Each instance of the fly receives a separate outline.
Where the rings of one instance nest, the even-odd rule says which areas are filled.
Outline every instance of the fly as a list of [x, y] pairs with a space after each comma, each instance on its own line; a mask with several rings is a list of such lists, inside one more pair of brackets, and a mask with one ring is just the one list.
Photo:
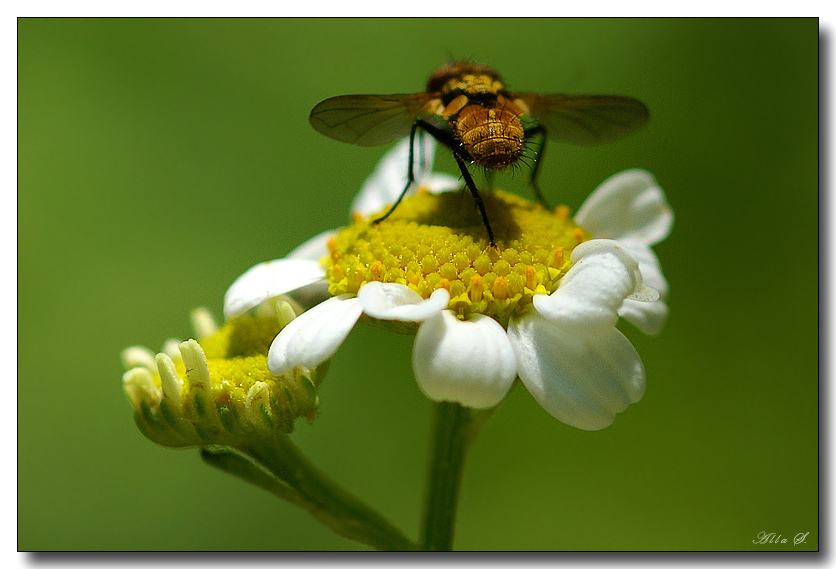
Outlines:
[[539, 187], [538, 178], [547, 139], [582, 145], [598, 144], [618, 139], [640, 129], [650, 118], [645, 104], [630, 97], [602, 95], [550, 95], [508, 91], [496, 71], [490, 67], [470, 62], [454, 62], [443, 66], [430, 75], [425, 93], [385, 95], [351, 95], [329, 98], [316, 105], [309, 116], [310, 123], [319, 132], [336, 140], [362, 146], [382, 145], [409, 134], [410, 148], [407, 185], [390, 209], [373, 223], [384, 221], [396, 208], [415, 181], [414, 164], [415, 134], [420, 129], [451, 150], [468, 188], [480, 212], [492, 247], [495, 240], [481, 196], [467, 167], [468, 163], [481, 165], [489, 174], [516, 164], [523, 157], [526, 144], [531, 140], [535, 146], [529, 183], [541, 205], [548, 206]]

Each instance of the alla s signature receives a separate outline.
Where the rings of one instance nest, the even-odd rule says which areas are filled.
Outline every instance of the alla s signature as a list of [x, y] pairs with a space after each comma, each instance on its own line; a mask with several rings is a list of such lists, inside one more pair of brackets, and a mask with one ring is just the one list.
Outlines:
[[[790, 538], [786, 538], [779, 534], [773, 532], [769, 533], [765, 531], [762, 531], [758, 534], [756, 539], [752, 540], [754, 544], [786, 544], [790, 542]], [[795, 535], [791, 540], [794, 546], [804, 543], [810, 532], [803, 532]]]

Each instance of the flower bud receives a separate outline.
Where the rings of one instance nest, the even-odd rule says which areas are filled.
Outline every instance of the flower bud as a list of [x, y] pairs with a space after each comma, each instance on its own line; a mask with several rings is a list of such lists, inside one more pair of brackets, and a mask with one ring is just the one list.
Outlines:
[[123, 387], [133, 407], [138, 428], [152, 441], [171, 447], [222, 445], [237, 447], [249, 445], [261, 438], [272, 438], [292, 432], [297, 417], [314, 418], [319, 402], [317, 388], [328, 365], [312, 369], [295, 368], [280, 376], [273, 375], [267, 368], [267, 352], [275, 336], [295, 317], [297, 308], [286, 300], [278, 300], [261, 307], [253, 314], [245, 314], [228, 321], [219, 329], [207, 311], [200, 309], [191, 316], [198, 338], [183, 342], [169, 341], [164, 352], [155, 355], [144, 347], [131, 347], [123, 351], [122, 357], [126, 370], [123, 379]]

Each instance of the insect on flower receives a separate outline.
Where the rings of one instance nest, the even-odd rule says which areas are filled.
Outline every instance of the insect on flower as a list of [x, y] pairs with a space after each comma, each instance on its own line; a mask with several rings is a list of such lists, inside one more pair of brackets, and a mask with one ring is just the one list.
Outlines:
[[498, 73], [488, 66], [467, 62], [455, 62], [442, 66], [429, 77], [426, 93], [385, 95], [348, 95], [326, 99], [314, 107], [309, 118], [311, 125], [319, 132], [336, 140], [362, 146], [375, 146], [388, 143], [410, 133], [410, 150], [407, 185], [387, 213], [373, 222], [378, 224], [392, 213], [415, 181], [414, 162], [415, 133], [420, 129], [451, 149], [465, 182], [481, 214], [491, 245], [495, 246], [494, 236], [479, 192], [467, 167], [467, 163], [481, 165], [490, 177], [492, 172], [512, 166], [522, 159], [527, 141], [536, 139], [529, 182], [538, 200], [548, 208], [537, 181], [547, 139], [583, 145], [612, 141], [638, 130], [648, 121], [649, 113], [644, 104], [630, 97], [598, 95], [577, 96], [511, 92], [506, 89]]

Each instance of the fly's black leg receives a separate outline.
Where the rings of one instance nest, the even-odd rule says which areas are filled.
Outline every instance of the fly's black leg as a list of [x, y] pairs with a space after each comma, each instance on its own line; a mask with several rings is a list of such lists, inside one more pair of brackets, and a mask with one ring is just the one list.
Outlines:
[[379, 223], [389, 217], [402, 200], [415, 181], [414, 168], [414, 149], [415, 135], [418, 128], [434, 137], [440, 143], [451, 149], [462, 173], [466, 183], [480, 211], [492, 247], [496, 246], [492, 230], [490, 226], [484, 204], [464, 161], [458, 150], [459, 144], [450, 133], [426, 121], [418, 119], [413, 123], [410, 134], [410, 147], [409, 158], [408, 181], [406, 186], [396, 201], [384, 215], [371, 223], [375, 224]]
[[480, 212], [489, 237], [490, 247], [496, 247], [494, 236], [490, 226], [484, 204], [472, 178], [462, 158], [458, 153], [454, 151], [454, 156], [465, 180], [466, 184], [472, 195]]
[[[450, 134], [430, 123], [419, 119], [413, 123], [410, 133], [410, 144], [408, 174], [408, 179], [407, 184], [395, 202], [385, 214], [379, 218], [372, 221], [372, 224], [377, 224], [383, 221], [390, 216], [403, 199], [408, 191], [415, 182], [414, 163], [415, 151], [414, 146], [416, 133], [420, 127], [421, 131], [418, 134], [420, 138], [419, 143], [423, 141], [424, 132], [428, 133], [434, 137], [435, 139], [449, 148], [454, 149], [456, 142]], [[424, 148], [422, 143], [419, 151], [420, 165], [419, 169], [423, 174], [424, 166]]]
[[450, 133], [425, 121], [420, 120], [415, 122], [425, 131], [434, 137], [437, 141], [451, 149], [464, 178], [466, 185], [470, 191], [482, 217], [486, 229], [488, 234], [491, 248], [496, 246], [494, 237], [483, 202], [474, 181], [467, 168], [465, 162], [465, 158], [461, 155], [460, 144]]
[[[390, 216], [403, 199], [410, 188], [415, 182], [414, 167], [414, 144], [416, 131], [423, 121], [416, 121], [412, 126], [410, 133], [409, 155], [408, 162], [408, 179], [405, 187], [397, 199], [387, 212], [382, 216], [372, 221], [372, 224], [376, 225]], [[421, 170], [423, 170], [423, 143], [420, 150], [420, 156], [422, 161]]]
[[539, 187], [538, 176], [541, 163], [544, 156], [547, 137], [546, 128], [542, 125], [538, 125], [524, 131], [524, 137], [527, 140], [536, 136], [540, 136], [535, 153], [534, 161], [529, 182], [534, 192], [536, 197], [543, 207], [550, 210], [552, 209], [544, 197]]

